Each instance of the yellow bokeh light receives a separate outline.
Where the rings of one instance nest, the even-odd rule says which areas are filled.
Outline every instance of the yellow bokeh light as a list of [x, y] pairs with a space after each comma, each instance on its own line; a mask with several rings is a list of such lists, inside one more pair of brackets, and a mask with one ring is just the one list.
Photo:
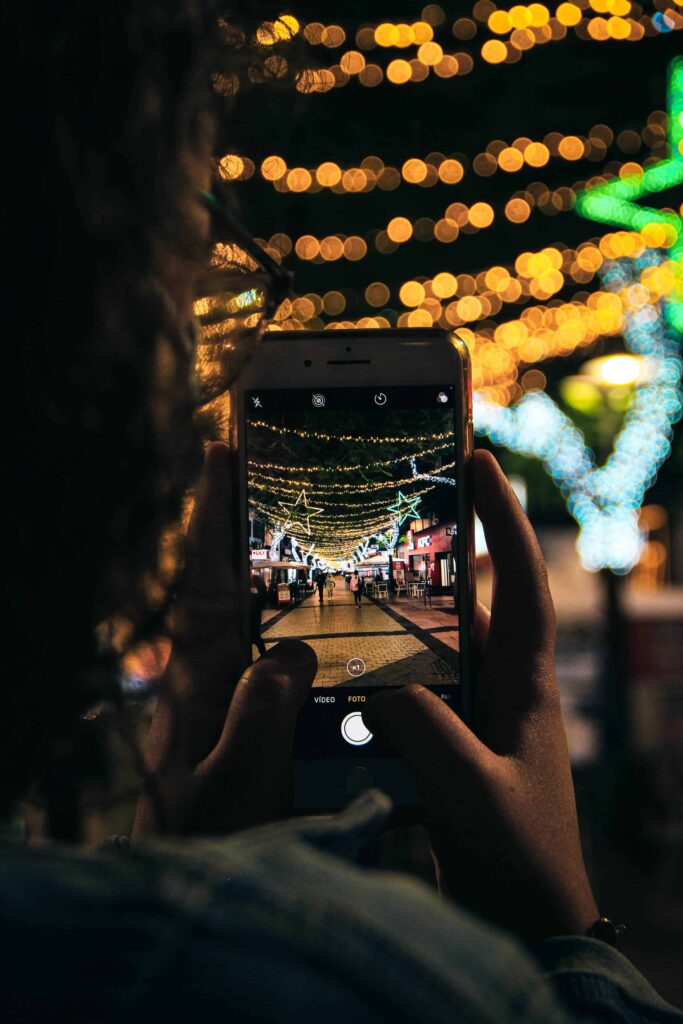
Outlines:
[[340, 258], [343, 254], [343, 244], [341, 239], [336, 236], [327, 236], [320, 242], [320, 255], [327, 261], [334, 261]]
[[398, 38], [398, 32], [395, 25], [386, 22], [379, 24], [375, 30], [375, 42], [382, 47], [390, 47], [394, 46]]
[[334, 48], [342, 45], [346, 39], [346, 34], [343, 28], [338, 25], [329, 25], [324, 28], [322, 33], [321, 40], [322, 44], [329, 48]]
[[513, 223], [523, 223], [528, 220], [531, 210], [528, 202], [521, 198], [513, 198], [505, 205], [505, 216]]
[[456, 306], [457, 312], [461, 319], [466, 322], [476, 320], [481, 318], [482, 308], [480, 300], [473, 296], [466, 296], [459, 300]]
[[473, 204], [469, 211], [469, 221], [475, 227], [480, 229], [485, 228], [491, 225], [494, 219], [494, 212], [491, 206], [483, 201]]
[[300, 259], [307, 260], [313, 259], [320, 253], [320, 243], [313, 235], [305, 235], [298, 238], [295, 247], [295, 252]]
[[403, 305], [410, 307], [416, 307], [425, 300], [425, 290], [422, 284], [416, 281], [412, 280], [404, 283], [401, 287], [399, 293], [399, 298]]
[[488, 27], [493, 33], [501, 35], [506, 34], [512, 30], [512, 24], [508, 12], [501, 10], [495, 10], [490, 16], [488, 20]]
[[447, 244], [456, 240], [459, 234], [459, 227], [454, 221], [448, 218], [442, 218], [435, 224], [434, 231], [434, 237], [440, 242]]
[[406, 320], [407, 327], [432, 327], [434, 322], [433, 319], [428, 310], [424, 309], [415, 309], [410, 312]]
[[401, 243], [408, 241], [411, 237], [413, 232], [413, 227], [411, 223], [407, 218], [399, 216], [392, 219], [387, 226], [387, 233], [392, 242]]
[[431, 41], [421, 45], [418, 50], [417, 56], [420, 61], [427, 66], [433, 66], [439, 63], [443, 56], [443, 49], [438, 43]]
[[656, 222], [651, 222], [643, 227], [640, 232], [641, 237], [648, 248], [655, 248], [670, 247], [677, 240], [677, 233], [672, 225]]
[[550, 13], [547, 7], [539, 3], [532, 3], [528, 8], [529, 17], [530, 19], [529, 23], [531, 27], [535, 27], [539, 28], [547, 25], [550, 17]]
[[544, 166], [549, 162], [550, 154], [548, 147], [542, 143], [536, 142], [532, 142], [524, 148], [524, 159], [530, 166], [535, 167]]
[[510, 173], [520, 170], [524, 162], [524, 157], [520, 151], [513, 147], [505, 147], [498, 155], [498, 164], [503, 171]]
[[433, 68], [436, 75], [442, 78], [448, 78], [456, 76], [460, 69], [460, 65], [456, 57], [452, 55], [446, 54], [442, 58]]
[[432, 40], [434, 35], [432, 26], [423, 21], [420, 21], [413, 23], [412, 28], [414, 41], [418, 46]]
[[324, 29], [324, 25], [318, 22], [311, 22], [306, 25], [303, 31], [303, 34], [306, 40], [312, 45], [319, 45], [322, 40], [322, 34]]
[[238, 178], [243, 174], [245, 167], [244, 160], [236, 154], [226, 154], [220, 161], [218, 165], [218, 170], [220, 177], [224, 180], [234, 180]]
[[609, 38], [609, 32], [606, 20], [600, 16], [592, 19], [588, 22], [588, 30], [590, 37], [598, 41], [603, 41]]
[[457, 280], [455, 276], [448, 272], [441, 272], [434, 277], [432, 281], [432, 287], [434, 294], [440, 298], [450, 298], [457, 292]]
[[583, 157], [585, 150], [584, 143], [576, 136], [564, 136], [560, 142], [558, 148], [559, 154], [566, 160], [574, 161]]
[[310, 173], [306, 168], [297, 167], [290, 170], [287, 176], [287, 185], [290, 190], [294, 192], [302, 192], [309, 188], [312, 183], [312, 177]]
[[496, 292], [503, 291], [507, 286], [510, 280], [510, 275], [507, 269], [501, 266], [493, 266], [486, 272], [485, 279], [486, 286], [490, 289]]
[[498, 40], [489, 40], [482, 45], [481, 54], [483, 59], [487, 62], [492, 64], [496, 64], [504, 62], [508, 52], [505, 44]]
[[302, 321], [310, 320], [315, 314], [315, 306], [308, 297], [300, 297], [292, 302], [292, 313], [294, 317]]
[[349, 168], [343, 174], [341, 179], [343, 187], [347, 192], [354, 193], [361, 192], [367, 185], [368, 178], [366, 172], [359, 168]]
[[458, 160], [452, 159], [445, 159], [439, 166], [438, 171], [438, 175], [441, 181], [447, 184], [457, 184], [463, 177], [464, 173], [464, 169], [462, 165]]
[[343, 251], [345, 258], [351, 261], [356, 261], [361, 260], [367, 255], [367, 245], [364, 239], [359, 236], [351, 236], [343, 242]]
[[529, 28], [515, 29], [510, 38], [510, 42], [515, 49], [522, 52], [530, 50], [535, 45], [536, 41], [534, 34]]
[[531, 22], [531, 16], [528, 8], [523, 5], [515, 5], [510, 9], [509, 14], [510, 20], [513, 28], [520, 29], [526, 28]]
[[630, 25], [628, 21], [620, 17], [613, 16], [607, 20], [607, 28], [610, 38], [618, 40], [624, 40], [628, 38], [630, 34]]
[[403, 84], [411, 79], [412, 73], [412, 69], [410, 63], [403, 59], [396, 59], [391, 61], [387, 68], [386, 73], [388, 80], [394, 84]]
[[261, 174], [264, 179], [270, 181], [276, 181], [283, 177], [287, 170], [286, 162], [280, 157], [276, 155], [272, 155], [263, 160], [261, 166]]
[[399, 48], [405, 48], [413, 44], [415, 41], [413, 30], [411, 26], [404, 23], [396, 24], [397, 36], [395, 45]]
[[359, 74], [365, 67], [366, 62], [364, 56], [359, 51], [351, 50], [343, 54], [339, 60], [339, 64], [342, 70], [347, 74], [352, 75]]
[[342, 172], [340, 167], [335, 162], [327, 161], [319, 165], [316, 171], [316, 179], [321, 186], [328, 187], [332, 187], [340, 182], [342, 178]]
[[642, 179], [644, 172], [642, 166], [633, 161], [627, 161], [619, 170], [619, 176], [622, 180], [627, 178], [638, 179]]
[[569, 27], [577, 25], [581, 19], [581, 9], [573, 3], [561, 3], [557, 9], [556, 14], [557, 20], [563, 25]]
[[402, 174], [405, 181], [415, 184], [422, 182], [427, 176], [427, 166], [424, 161], [416, 158], [412, 158], [404, 162], [402, 169]]

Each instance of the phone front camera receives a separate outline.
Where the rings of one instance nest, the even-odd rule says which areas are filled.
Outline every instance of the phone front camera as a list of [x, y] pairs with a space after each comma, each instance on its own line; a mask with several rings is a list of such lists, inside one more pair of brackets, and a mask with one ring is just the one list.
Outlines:
[[310, 359], [306, 359], [305, 361], [304, 359], [304, 366], [309, 367], [312, 365], [312, 361]]

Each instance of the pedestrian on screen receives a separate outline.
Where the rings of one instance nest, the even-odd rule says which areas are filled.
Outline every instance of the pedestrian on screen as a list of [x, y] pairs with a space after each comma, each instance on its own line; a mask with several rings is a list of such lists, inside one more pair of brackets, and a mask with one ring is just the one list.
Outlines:
[[329, 600], [332, 599], [336, 585], [334, 580], [332, 576], [328, 575], [326, 579], [326, 587]]
[[357, 570], [356, 569], [350, 579], [350, 588], [354, 596], [354, 602], [357, 607], [361, 607], [361, 581]]
[[319, 598], [319, 603], [322, 604], [323, 602], [323, 595], [325, 587], [325, 582], [326, 578], [325, 573], [319, 572], [316, 579], [316, 585], [318, 590]]

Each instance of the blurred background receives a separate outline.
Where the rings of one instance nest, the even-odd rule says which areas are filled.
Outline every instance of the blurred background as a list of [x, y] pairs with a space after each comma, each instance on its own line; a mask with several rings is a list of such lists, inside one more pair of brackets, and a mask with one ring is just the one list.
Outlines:
[[[220, 172], [235, 188], [247, 227], [295, 273], [295, 298], [280, 308], [275, 327], [306, 329], [409, 325], [455, 328], [472, 352], [477, 441], [494, 449], [505, 470], [525, 484], [528, 511], [546, 554], [559, 623], [558, 668], [587, 851], [603, 911], [629, 924], [625, 948], [668, 997], [682, 1003], [683, 912], [681, 850], [683, 832], [683, 440], [675, 428], [681, 412], [680, 371], [683, 133], [682, 3], [678, 0], [639, 4], [618, 0], [508, 6], [483, 0], [470, 4], [374, 4], [369, 19], [367, 5], [348, 1], [341, 7], [300, 5], [261, 27], [261, 42], [274, 53], [264, 66], [276, 81], [294, 59], [311, 68], [284, 92], [242, 88]], [[396, 840], [387, 854], [392, 863], [429, 873], [417, 838], [412, 852]], [[480, 559], [483, 597], [491, 586], [485, 559]]]
[[[544, 549], [559, 620], [558, 671], [589, 867], [602, 911], [629, 926], [624, 948], [664, 996], [683, 1004], [683, 865], [683, 441], [680, 431], [683, 219], [683, 0], [597, 0], [497, 7], [491, 0], [445, 5], [377, 2], [369, 19], [367, 5], [349, 0], [341, 7], [302, 5], [273, 14], [256, 32], [264, 61], [241, 81], [231, 75], [216, 78], [216, 89], [236, 101], [218, 170], [234, 187], [243, 222], [275, 258], [295, 272], [295, 297], [281, 305], [272, 329], [333, 330], [338, 327], [437, 326], [457, 330], [472, 352], [477, 442], [493, 449], [508, 474], [516, 477]], [[416, 830], [387, 838], [381, 855], [386, 864], [431, 876], [424, 836]], [[482, 556], [479, 588], [484, 601], [490, 591], [490, 569]]]

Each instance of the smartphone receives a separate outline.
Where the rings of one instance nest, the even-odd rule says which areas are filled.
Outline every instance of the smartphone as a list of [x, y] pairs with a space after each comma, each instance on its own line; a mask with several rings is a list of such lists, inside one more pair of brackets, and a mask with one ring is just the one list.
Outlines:
[[318, 671], [310, 696], [299, 717], [294, 747], [293, 809], [304, 813], [338, 809], [363, 790], [376, 785], [391, 796], [396, 808], [414, 809], [419, 803], [415, 784], [406, 765], [365, 727], [361, 710], [377, 689], [417, 682], [429, 688], [466, 721], [470, 721], [471, 691], [470, 633], [474, 612], [473, 521], [469, 468], [473, 445], [470, 362], [466, 346], [454, 333], [422, 328], [397, 330], [339, 330], [324, 332], [275, 332], [268, 334], [241, 379], [237, 393], [236, 441], [240, 464], [239, 550], [245, 614], [242, 626], [252, 659], [287, 636], [309, 642], [318, 657]]

